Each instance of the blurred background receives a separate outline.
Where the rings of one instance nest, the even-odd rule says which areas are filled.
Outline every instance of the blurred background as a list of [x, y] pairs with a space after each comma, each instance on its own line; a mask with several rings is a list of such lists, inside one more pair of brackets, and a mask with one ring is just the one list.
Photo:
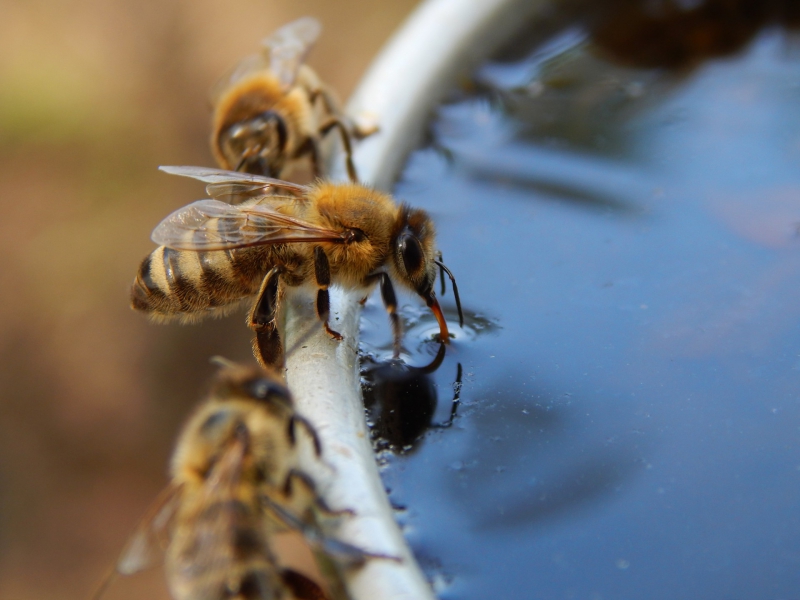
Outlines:
[[[307, 13], [320, 19], [325, 29], [308, 62], [346, 99], [377, 50], [414, 6], [414, 0], [358, 1], [174, 0], [1, 0], [0, 9], [0, 195], [2, 199], [0, 290], [0, 599], [87, 598], [166, 479], [167, 460], [179, 425], [200, 396], [212, 369], [207, 360], [213, 353], [250, 361], [249, 336], [240, 314], [199, 327], [155, 326], [128, 308], [128, 291], [140, 260], [154, 247], [148, 236], [153, 226], [170, 211], [203, 195], [200, 187], [157, 172], [160, 164], [214, 165], [207, 143], [211, 113], [208, 90], [237, 60], [256, 51], [262, 38], [281, 25]], [[165, 597], [160, 568], [151, 573], [115, 584], [107, 598]]]
[[[443, 598], [785, 598], [800, 585], [800, 459], [797, 442], [800, 328], [798, 324], [800, 105], [800, 5], [794, 0], [567, 0], [545, 4], [536, 25], [461, 83], [431, 121], [425, 145], [413, 153], [394, 193], [431, 212], [449, 265], [458, 277], [466, 316], [435, 379], [421, 429], [380, 455], [393, 503], [424, 568]], [[153, 247], [149, 233], [165, 214], [203, 195], [200, 185], [158, 173], [158, 164], [210, 165], [208, 91], [221, 75], [280, 25], [307, 14], [320, 18], [325, 29], [308, 62], [346, 99], [377, 51], [415, 3], [235, 0], [224, 3], [0, 0], [0, 179], [3, 264], [0, 273], [0, 599], [87, 599], [162, 486], [175, 433], [204, 390], [214, 354], [251, 362], [244, 315], [188, 327], [154, 325], [128, 308], [128, 290], [140, 261]], [[410, 364], [424, 365], [435, 350], [430, 313], [414, 301], [401, 305]], [[377, 364], [392, 354], [385, 312], [373, 296], [362, 318], [362, 353]], [[167, 598], [161, 569], [116, 582], [106, 599]], [[390, 385], [372, 378], [372, 417], [392, 414]], [[423, 436], [425, 426], [445, 423], [453, 427]], [[452, 293], [442, 303], [453, 324]]]

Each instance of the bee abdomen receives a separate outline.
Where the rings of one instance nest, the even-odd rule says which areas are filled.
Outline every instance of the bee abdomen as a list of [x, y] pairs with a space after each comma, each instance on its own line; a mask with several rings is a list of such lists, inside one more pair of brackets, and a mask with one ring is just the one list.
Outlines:
[[179, 251], [161, 246], [154, 251], [142, 261], [131, 291], [131, 305], [135, 309], [163, 318], [189, 316], [229, 305], [255, 293], [260, 283], [257, 277], [240, 277], [231, 253], [223, 251], [196, 252], [190, 251]]
[[[205, 506], [196, 516], [190, 532], [170, 549], [167, 557], [170, 587], [172, 593], [176, 600], [193, 600], [200, 598], [211, 600], [261, 600], [269, 598], [282, 598], [285, 587], [275, 558], [262, 532], [262, 526], [258, 512], [247, 502], [235, 497], [228, 497]], [[226, 525], [224, 531], [219, 530], [222, 523]]]

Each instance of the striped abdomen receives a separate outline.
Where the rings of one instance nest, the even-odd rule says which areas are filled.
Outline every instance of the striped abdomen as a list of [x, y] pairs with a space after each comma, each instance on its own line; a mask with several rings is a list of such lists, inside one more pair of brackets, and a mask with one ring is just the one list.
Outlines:
[[273, 264], [271, 248], [247, 248], [225, 251], [180, 251], [160, 246], [142, 261], [131, 291], [131, 304], [133, 308], [161, 318], [202, 318], [215, 309], [222, 309], [256, 293], [263, 278]]
[[236, 499], [230, 498], [202, 506], [197, 515], [178, 527], [167, 551], [166, 568], [170, 591], [175, 600], [262, 600], [291, 598], [280, 570], [263, 534], [263, 524], [258, 508]]

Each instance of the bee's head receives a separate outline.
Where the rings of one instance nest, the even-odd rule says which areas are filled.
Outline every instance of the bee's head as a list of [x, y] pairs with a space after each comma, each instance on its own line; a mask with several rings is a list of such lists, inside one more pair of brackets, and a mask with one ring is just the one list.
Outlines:
[[406, 205], [401, 205], [397, 229], [393, 238], [393, 264], [395, 271], [401, 282], [427, 300], [433, 293], [433, 288], [436, 278], [436, 266], [435, 229], [432, 221], [425, 211], [418, 209], [414, 209]]
[[[421, 296], [432, 310], [440, 327], [440, 337], [445, 344], [449, 339], [447, 325], [434, 291], [438, 265], [443, 274], [446, 269], [438, 258], [440, 255], [436, 249], [434, 225], [428, 214], [420, 209], [415, 209], [401, 204], [397, 230], [393, 238], [393, 249], [392, 260], [395, 272], [401, 282]], [[458, 292], [451, 274], [447, 271], [453, 283], [457, 306], [462, 324], [463, 320]]]
[[249, 119], [235, 122], [221, 132], [219, 138], [219, 147], [228, 164], [237, 171], [273, 177], [278, 175], [283, 162], [288, 138], [287, 128], [284, 119], [275, 111], [267, 110]]

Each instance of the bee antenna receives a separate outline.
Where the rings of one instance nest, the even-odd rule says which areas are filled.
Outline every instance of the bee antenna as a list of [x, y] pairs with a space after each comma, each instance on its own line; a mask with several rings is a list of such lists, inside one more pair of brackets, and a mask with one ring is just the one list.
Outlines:
[[437, 263], [440, 267], [439, 272], [440, 270], [441, 291], [441, 295], [444, 296], [446, 291], [444, 269], [443, 271], [442, 266], [443, 256], [441, 251], [437, 251], [437, 259], [438, 259]]
[[456, 304], [459, 316], [459, 324], [463, 329], [463, 314], [459, 295], [457, 286], [456, 281], [453, 275], [449, 269], [439, 260], [434, 260], [435, 264], [437, 264], [443, 272], [445, 272], [449, 277], [451, 281], [456, 302]]
[[210, 358], [209, 361], [212, 364], [220, 368], [232, 368], [236, 367], [236, 363], [224, 357], [219, 355], [215, 355]]

